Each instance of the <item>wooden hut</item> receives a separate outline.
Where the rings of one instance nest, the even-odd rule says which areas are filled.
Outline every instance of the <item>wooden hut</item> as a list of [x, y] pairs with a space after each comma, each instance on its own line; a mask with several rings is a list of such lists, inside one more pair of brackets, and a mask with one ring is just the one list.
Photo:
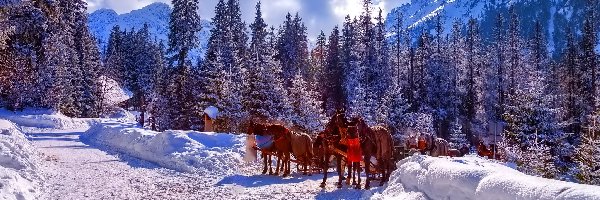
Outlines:
[[214, 132], [216, 129], [214, 125], [214, 121], [217, 119], [218, 115], [218, 108], [217, 108], [213, 106], [208, 106], [204, 111], [203, 117], [204, 119], [204, 131], [207, 132]]

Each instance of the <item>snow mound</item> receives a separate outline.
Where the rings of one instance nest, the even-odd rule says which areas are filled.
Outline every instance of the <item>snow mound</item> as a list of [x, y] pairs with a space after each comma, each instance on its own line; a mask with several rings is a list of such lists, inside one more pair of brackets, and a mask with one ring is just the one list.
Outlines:
[[22, 111], [15, 112], [6, 110], [4, 109], [0, 109], [0, 117], [12, 121], [20, 126], [41, 128], [62, 129], [80, 129], [89, 127], [88, 119], [77, 119], [68, 117], [64, 115], [59, 112], [54, 111], [45, 109], [26, 109]]
[[173, 131], [157, 132], [140, 128], [134, 123], [112, 122], [100, 122], [94, 124], [86, 133], [81, 136], [83, 140], [93, 144], [103, 146], [111, 150], [152, 162], [164, 167], [187, 172], [209, 172], [213, 174], [234, 174], [243, 162], [244, 144], [244, 136], [219, 133], [212, 133], [185, 131]]
[[412, 156], [397, 163], [398, 170], [394, 171], [386, 188], [380, 193], [374, 194], [373, 199], [476, 199], [480, 200], [491, 199], [567, 199], [571, 200], [582, 199], [600, 199], [600, 187], [596, 186], [578, 184], [529, 176], [494, 161], [487, 160], [477, 157], [450, 158], [446, 157], [438, 158], [423, 156]]
[[21, 130], [12, 123], [5, 120], [0, 120], [0, 199], [35, 199], [40, 195], [39, 186], [39, 182], [40, 178], [37, 173], [40, 158], [37, 152], [31, 144], [25, 137]]

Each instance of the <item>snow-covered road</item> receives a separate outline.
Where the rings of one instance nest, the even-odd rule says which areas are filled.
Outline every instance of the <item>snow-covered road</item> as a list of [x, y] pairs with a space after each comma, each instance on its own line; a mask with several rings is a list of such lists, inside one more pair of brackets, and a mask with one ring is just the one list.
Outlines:
[[356, 190], [348, 188], [338, 189], [334, 187], [335, 178], [328, 179], [328, 186], [325, 190], [318, 187], [323, 175], [304, 176], [296, 174], [286, 178], [264, 175], [259, 175], [258, 163], [239, 170], [239, 174], [225, 176], [190, 173], [183, 173], [163, 168], [145, 161], [111, 152], [106, 152], [104, 148], [100, 148], [86, 144], [78, 138], [86, 129], [72, 130], [63, 130], [24, 128], [32, 142], [44, 156], [41, 173], [47, 178], [44, 184], [45, 192], [43, 199], [359, 199], [368, 197], [378, 188], [370, 191]]
[[221, 179], [217, 177], [203, 176], [181, 173], [158, 167], [150, 163], [133, 158], [109, 153], [85, 144], [79, 140], [79, 135], [86, 130], [35, 130], [29, 134], [33, 143], [45, 157], [42, 168], [42, 173], [47, 178], [44, 184], [46, 193], [44, 199], [180, 199], [199, 199], [212, 196], [216, 193], [220, 195], [231, 195], [229, 190], [224, 187], [212, 187]]

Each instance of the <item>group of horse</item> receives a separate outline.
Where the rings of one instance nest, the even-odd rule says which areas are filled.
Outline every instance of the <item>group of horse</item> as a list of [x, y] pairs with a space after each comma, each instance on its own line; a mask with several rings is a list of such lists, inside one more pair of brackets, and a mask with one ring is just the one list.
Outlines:
[[[314, 168], [323, 173], [323, 180], [320, 186], [325, 188], [331, 159], [334, 158], [338, 174], [337, 188], [341, 188], [344, 179], [347, 185], [354, 185], [358, 189], [362, 188], [360, 174], [365, 168], [366, 178], [365, 189], [370, 188], [370, 182], [378, 177], [382, 186], [388, 180], [393, 167], [393, 140], [389, 131], [380, 125], [371, 127], [361, 118], [354, 118], [347, 120], [344, 113], [336, 113], [325, 126], [324, 130], [318, 133], [314, 140], [308, 134], [292, 131], [281, 124], [251, 123], [246, 134], [256, 137], [256, 149], [262, 152], [263, 168], [262, 174], [267, 173], [277, 175], [282, 172], [284, 177], [290, 175], [291, 154], [295, 157], [298, 168], [305, 175], [311, 175]], [[272, 167], [272, 156], [277, 156], [276, 169], [274, 173]], [[348, 177], [344, 177], [343, 163], [346, 163]]]
[[[247, 134], [256, 138], [254, 148], [262, 153], [263, 170], [262, 174], [278, 175], [282, 171], [284, 178], [290, 174], [290, 166], [292, 161], [296, 162], [299, 170], [305, 175], [311, 175], [315, 170], [323, 173], [322, 187], [326, 186], [331, 159], [335, 160], [335, 165], [338, 175], [337, 187], [341, 188], [344, 179], [347, 185], [353, 185], [358, 189], [362, 188], [360, 175], [363, 170], [366, 175], [365, 189], [369, 189], [371, 181], [379, 179], [380, 186], [387, 182], [394, 167], [394, 158], [394, 142], [389, 130], [382, 126], [369, 126], [360, 116], [347, 120], [344, 113], [337, 112], [327, 123], [324, 130], [318, 133], [314, 140], [309, 134], [297, 131], [293, 131], [280, 124], [259, 123], [251, 122], [248, 128]], [[406, 140], [406, 145], [409, 155], [419, 152], [422, 154], [436, 157], [440, 156], [461, 157], [469, 153], [470, 149], [466, 146], [456, 149], [452, 149], [447, 141], [441, 138], [435, 138], [430, 135], [421, 135], [417, 137], [413, 135]], [[492, 153], [482, 142], [477, 145], [478, 155], [491, 158]], [[277, 157], [275, 173], [273, 171], [273, 155]], [[347, 170], [347, 177], [344, 177], [345, 166]], [[290, 159], [292, 154], [296, 160]]]

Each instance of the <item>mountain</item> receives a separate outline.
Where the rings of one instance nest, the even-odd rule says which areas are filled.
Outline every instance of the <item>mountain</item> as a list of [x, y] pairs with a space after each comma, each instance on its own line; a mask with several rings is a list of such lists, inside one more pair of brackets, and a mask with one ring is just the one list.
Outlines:
[[[545, 31], [549, 46], [550, 51], [555, 54], [562, 50], [565, 45], [565, 34], [568, 29], [573, 28], [580, 36], [585, 15], [585, 0], [413, 0], [410, 2], [394, 9], [388, 14], [386, 22], [387, 29], [391, 31], [394, 23], [399, 14], [403, 14], [404, 25], [408, 27], [413, 37], [418, 36], [422, 30], [433, 32], [437, 16], [441, 14], [444, 24], [444, 32], [449, 34], [453, 21], [458, 20], [464, 24], [471, 18], [479, 19], [482, 33], [486, 41], [493, 41], [492, 35], [492, 31], [495, 26], [498, 14], [502, 14], [506, 22], [509, 17], [509, 8], [513, 4], [519, 16], [521, 28], [521, 35], [526, 39], [531, 37], [534, 25], [536, 20], [540, 21]], [[598, 4], [594, 8], [598, 10]]]
[[[119, 25], [122, 31], [129, 31], [133, 29], [138, 30], [142, 28], [145, 23], [149, 24], [149, 29], [152, 36], [158, 40], [162, 40], [166, 46], [168, 42], [169, 24], [170, 15], [172, 8], [168, 5], [164, 3], [154, 3], [138, 10], [134, 10], [129, 13], [119, 15], [114, 10], [108, 9], [101, 9], [89, 14], [88, 21], [89, 28], [93, 35], [97, 38], [99, 47], [103, 50], [107, 44], [111, 30], [115, 25]], [[200, 47], [190, 52], [190, 59], [195, 62], [195, 59], [200, 55], [204, 55], [207, 48], [207, 41], [210, 34], [211, 27], [210, 22], [206, 20], [202, 20], [202, 30], [197, 34], [200, 38]]]

